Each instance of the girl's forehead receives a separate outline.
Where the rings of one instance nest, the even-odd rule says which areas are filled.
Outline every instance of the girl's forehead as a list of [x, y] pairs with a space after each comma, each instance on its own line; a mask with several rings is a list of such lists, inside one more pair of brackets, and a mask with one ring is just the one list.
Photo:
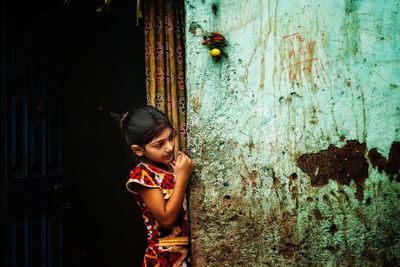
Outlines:
[[168, 127], [164, 129], [157, 137], [153, 138], [153, 139], [150, 143], [158, 142], [159, 141], [169, 138], [169, 137], [172, 133], [174, 131], [170, 128]]

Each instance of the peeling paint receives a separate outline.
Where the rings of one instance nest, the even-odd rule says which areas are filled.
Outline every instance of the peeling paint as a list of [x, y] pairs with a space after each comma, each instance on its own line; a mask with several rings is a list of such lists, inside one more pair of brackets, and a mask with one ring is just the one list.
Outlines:
[[368, 157], [373, 167], [378, 169], [379, 172], [382, 173], [382, 171], [386, 170], [387, 163], [387, 159], [380, 154], [377, 150], [378, 149], [374, 148], [370, 150], [368, 154]]
[[303, 172], [305, 172], [311, 179], [311, 186], [322, 186], [327, 184], [331, 178], [341, 184], [350, 185], [351, 180], [354, 180], [357, 185], [357, 190], [356, 195], [359, 200], [363, 200], [363, 183], [368, 177], [368, 164], [364, 155], [366, 150], [366, 144], [361, 144], [356, 140], [349, 140], [344, 147], [339, 148], [334, 145], [330, 145], [328, 149], [315, 153], [301, 155], [297, 160], [297, 164]]
[[388, 163], [386, 167], [386, 171], [388, 175], [392, 178], [396, 178], [400, 183], [400, 142], [394, 142], [390, 150]]
[[379, 153], [376, 148], [371, 149], [368, 154], [368, 157], [373, 167], [379, 169], [377, 170], [381, 173], [384, 171], [389, 175], [390, 179], [394, 179], [400, 182], [400, 142], [393, 142], [389, 154], [389, 160], [388, 160]]
[[204, 31], [200, 25], [196, 22], [191, 22], [190, 25], [189, 32], [190, 32], [195, 36], [201, 35]]

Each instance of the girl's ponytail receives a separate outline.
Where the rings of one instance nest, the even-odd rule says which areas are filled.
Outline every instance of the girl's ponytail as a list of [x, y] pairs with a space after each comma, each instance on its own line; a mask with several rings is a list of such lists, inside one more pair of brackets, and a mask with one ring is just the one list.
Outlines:
[[126, 111], [121, 115], [117, 113], [113, 112], [109, 112], [110, 116], [118, 123], [118, 127], [123, 131], [125, 130], [124, 124], [125, 126], [126, 119], [129, 113], [129, 111]]

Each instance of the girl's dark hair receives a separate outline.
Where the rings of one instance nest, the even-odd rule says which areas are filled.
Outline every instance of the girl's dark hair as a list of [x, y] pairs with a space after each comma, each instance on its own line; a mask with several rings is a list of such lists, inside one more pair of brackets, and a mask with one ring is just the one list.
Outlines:
[[163, 130], [168, 128], [173, 129], [173, 127], [170, 121], [166, 115], [156, 108], [152, 106], [146, 106], [144, 107], [128, 111], [120, 115], [111, 112], [110, 114], [113, 118], [117, 120], [122, 131], [126, 141], [129, 146], [135, 144], [141, 146], [148, 144], [154, 138], [160, 135], [163, 131]]

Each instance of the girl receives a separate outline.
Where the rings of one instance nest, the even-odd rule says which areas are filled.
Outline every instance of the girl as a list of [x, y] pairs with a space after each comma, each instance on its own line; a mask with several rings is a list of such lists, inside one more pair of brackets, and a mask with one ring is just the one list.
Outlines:
[[192, 160], [182, 152], [177, 152], [175, 158], [174, 143], [175, 132], [168, 118], [157, 109], [151, 106], [130, 111], [121, 116], [112, 113], [113, 118], [117, 117], [126, 140], [137, 160], [137, 165], [130, 173], [130, 177], [126, 185], [128, 190], [133, 193], [140, 208], [147, 231], [148, 246], [145, 252], [142, 267], [155, 266], [159, 267], [180, 266], [189, 266], [188, 255], [187, 216], [186, 212], [185, 193], [189, 178], [193, 170]]

